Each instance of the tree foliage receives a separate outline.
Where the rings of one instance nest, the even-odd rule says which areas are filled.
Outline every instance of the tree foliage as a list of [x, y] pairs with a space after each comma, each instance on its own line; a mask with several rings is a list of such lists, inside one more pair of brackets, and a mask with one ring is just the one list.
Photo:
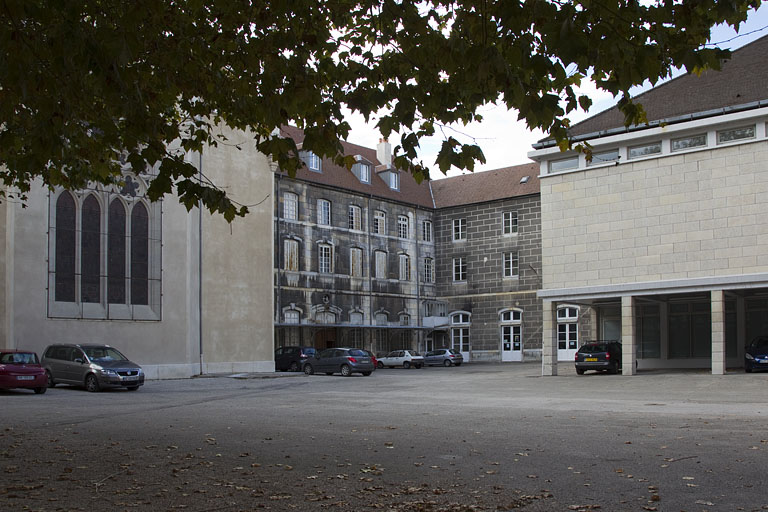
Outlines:
[[[717, 67], [728, 52], [705, 48], [712, 26], [723, 22], [737, 26], [761, 0], [578, 0], [357, 0], [226, 0], [4, 0], [0, 1], [0, 174], [5, 185], [25, 195], [34, 179], [41, 176], [46, 185], [79, 188], [92, 181], [108, 183], [119, 179], [125, 159], [137, 170], [151, 166], [160, 169], [149, 190], [153, 200], [174, 191], [189, 208], [201, 200], [207, 208], [231, 218], [247, 211], [212, 184], [199, 179], [196, 168], [185, 161], [185, 153], [222, 143], [217, 126], [251, 130], [257, 149], [270, 156], [283, 170], [293, 174], [301, 164], [294, 141], [274, 136], [275, 129], [290, 122], [305, 130], [304, 149], [345, 164], [340, 143], [351, 129], [343, 117], [343, 106], [369, 117], [379, 112], [378, 127], [384, 136], [399, 132], [402, 141], [395, 149], [395, 166], [422, 179], [429, 175], [425, 165], [416, 159], [420, 138], [434, 134], [437, 125], [479, 121], [478, 108], [500, 100], [532, 128], [541, 128], [567, 147], [568, 113], [591, 104], [573, 88], [584, 79], [618, 97], [628, 124], [644, 121], [642, 106], [632, 103], [628, 90], [633, 86], [666, 78], [676, 66], [692, 71]], [[447, 138], [435, 161], [444, 172], [452, 166], [471, 169], [483, 156], [479, 147]]]

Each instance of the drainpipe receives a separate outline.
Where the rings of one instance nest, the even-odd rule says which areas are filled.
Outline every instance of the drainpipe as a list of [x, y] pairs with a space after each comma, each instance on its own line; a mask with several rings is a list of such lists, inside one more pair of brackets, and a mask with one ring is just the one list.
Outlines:
[[367, 201], [367, 218], [366, 235], [368, 250], [368, 259], [369, 263], [368, 268], [368, 281], [369, 285], [368, 289], [369, 311], [369, 324], [373, 327], [368, 330], [371, 352], [375, 354], [376, 353], [375, 340], [375, 334], [373, 330], [374, 321], [373, 314], [372, 287], [372, 270], [375, 269], [375, 261], [370, 260], [374, 254], [371, 244], [371, 236], [370, 236], [372, 217], [373, 212], [371, 210], [371, 195], [369, 194]]
[[[203, 294], [202, 290], [203, 286], [203, 263], [202, 258], [203, 254], [202, 247], [202, 211], [203, 207], [202, 200], [199, 200], [198, 205], [198, 273], [198, 325], [199, 347], [199, 374], [203, 375], [204, 354], [203, 353], [203, 307], [202, 302]], [[202, 173], [203, 159], [201, 150], [199, 154], [199, 182], [202, 183]]]

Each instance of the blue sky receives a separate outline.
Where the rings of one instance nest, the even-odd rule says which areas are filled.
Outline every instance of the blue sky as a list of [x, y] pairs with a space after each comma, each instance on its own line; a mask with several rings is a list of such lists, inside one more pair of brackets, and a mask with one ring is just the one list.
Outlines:
[[[489, 106], [481, 110], [484, 118], [484, 122], [458, 127], [453, 131], [449, 128], [446, 133], [454, 136], [463, 142], [470, 142], [473, 137], [481, 147], [487, 159], [487, 163], [476, 167], [475, 171], [489, 170], [527, 162], [527, 154], [532, 144], [545, 136], [542, 132], [528, 130], [524, 123], [517, 120], [517, 111], [507, 111], [505, 107]], [[728, 26], [718, 26], [713, 29], [711, 42], [716, 43], [723, 48], [736, 49], [756, 39], [768, 34], [768, 5], [763, 4], [757, 11], [753, 11], [746, 22], [740, 28], [738, 34]], [[349, 116], [348, 120], [352, 126], [352, 132], [348, 141], [368, 147], [375, 147], [380, 135], [373, 123], [366, 124], [361, 116]], [[609, 94], [599, 92], [590, 84], [581, 89], [593, 99], [593, 105], [588, 112], [578, 112], [570, 116], [572, 122], [576, 122], [611, 107], [615, 101]], [[432, 164], [442, 141], [441, 136], [422, 140], [420, 157], [424, 163], [434, 168], [430, 175], [434, 180], [444, 176]], [[650, 83], [632, 92], [636, 94], [650, 87]], [[460, 174], [459, 170], [449, 171], [448, 176]], [[394, 146], [398, 142], [394, 137], [389, 138]]]

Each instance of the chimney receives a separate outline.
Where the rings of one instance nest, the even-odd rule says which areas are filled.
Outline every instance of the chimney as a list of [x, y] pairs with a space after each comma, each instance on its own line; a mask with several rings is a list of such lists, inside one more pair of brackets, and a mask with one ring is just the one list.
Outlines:
[[377, 146], [377, 158], [379, 162], [388, 168], [391, 168], [392, 162], [392, 151], [391, 144], [389, 143], [387, 138], [380, 138], [379, 142]]

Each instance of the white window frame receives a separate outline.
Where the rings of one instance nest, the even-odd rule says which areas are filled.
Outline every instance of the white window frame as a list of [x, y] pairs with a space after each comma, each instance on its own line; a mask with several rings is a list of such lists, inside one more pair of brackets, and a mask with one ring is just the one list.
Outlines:
[[399, 264], [399, 280], [404, 281], [409, 281], [411, 272], [410, 271], [410, 259], [409, 255], [405, 254], [398, 254]]
[[384, 235], [386, 234], [386, 213], [381, 210], [375, 210], [373, 217], [373, 234]]
[[503, 277], [508, 278], [515, 278], [519, 277], [519, 258], [518, 251], [512, 251], [503, 253]]
[[306, 156], [307, 160], [306, 161], [308, 169], [314, 172], [322, 172], [322, 161], [318, 155], [311, 151], [308, 151]]
[[398, 237], [402, 239], [407, 239], [409, 234], [409, 220], [407, 216], [403, 215], [398, 215], [397, 219], [398, 227]]
[[348, 212], [348, 228], [351, 230], [358, 231], [362, 230], [362, 210], [360, 206], [354, 205], [349, 205]]
[[367, 163], [360, 163], [359, 166], [360, 177], [360, 181], [364, 183], [370, 183], [371, 169], [371, 165]]
[[428, 220], [422, 220], [422, 240], [426, 242], [431, 242], [433, 237], [432, 222]]
[[332, 205], [330, 200], [324, 199], [317, 199], [317, 224], [321, 226], [331, 226], [332, 218], [331, 214], [332, 210]]
[[434, 283], [434, 259], [430, 257], [426, 257], [424, 260], [424, 270], [423, 279], [425, 283]]
[[452, 235], [454, 241], [464, 241], [467, 239], [466, 220], [464, 217], [459, 219], [454, 219], [452, 224], [453, 228]]
[[329, 274], [333, 273], [333, 245], [322, 243], [318, 245], [318, 272], [324, 274]]
[[452, 259], [452, 273], [454, 282], [463, 282], [467, 281], [467, 265], [465, 257], [457, 257]]
[[502, 215], [502, 233], [506, 235], [516, 235], [518, 232], [518, 215], [517, 211], [505, 211]]
[[392, 190], [400, 190], [400, 177], [399, 173], [394, 171], [390, 171], [390, 180], [389, 185]]
[[577, 306], [569, 305], [562, 305], [557, 308], [556, 316], [557, 320], [557, 344], [558, 350], [573, 350], [578, 349], [579, 341], [579, 329], [578, 325], [579, 309]]
[[283, 197], [283, 218], [286, 220], [291, 220], [295, 221], [298, 220], [298, 195], [292, 192], [284, 192]]
[[301, 324], [301, 311], [294, 309], [286, 309], [283, 314], [284, 318], [284, 323], [289, 324]]

